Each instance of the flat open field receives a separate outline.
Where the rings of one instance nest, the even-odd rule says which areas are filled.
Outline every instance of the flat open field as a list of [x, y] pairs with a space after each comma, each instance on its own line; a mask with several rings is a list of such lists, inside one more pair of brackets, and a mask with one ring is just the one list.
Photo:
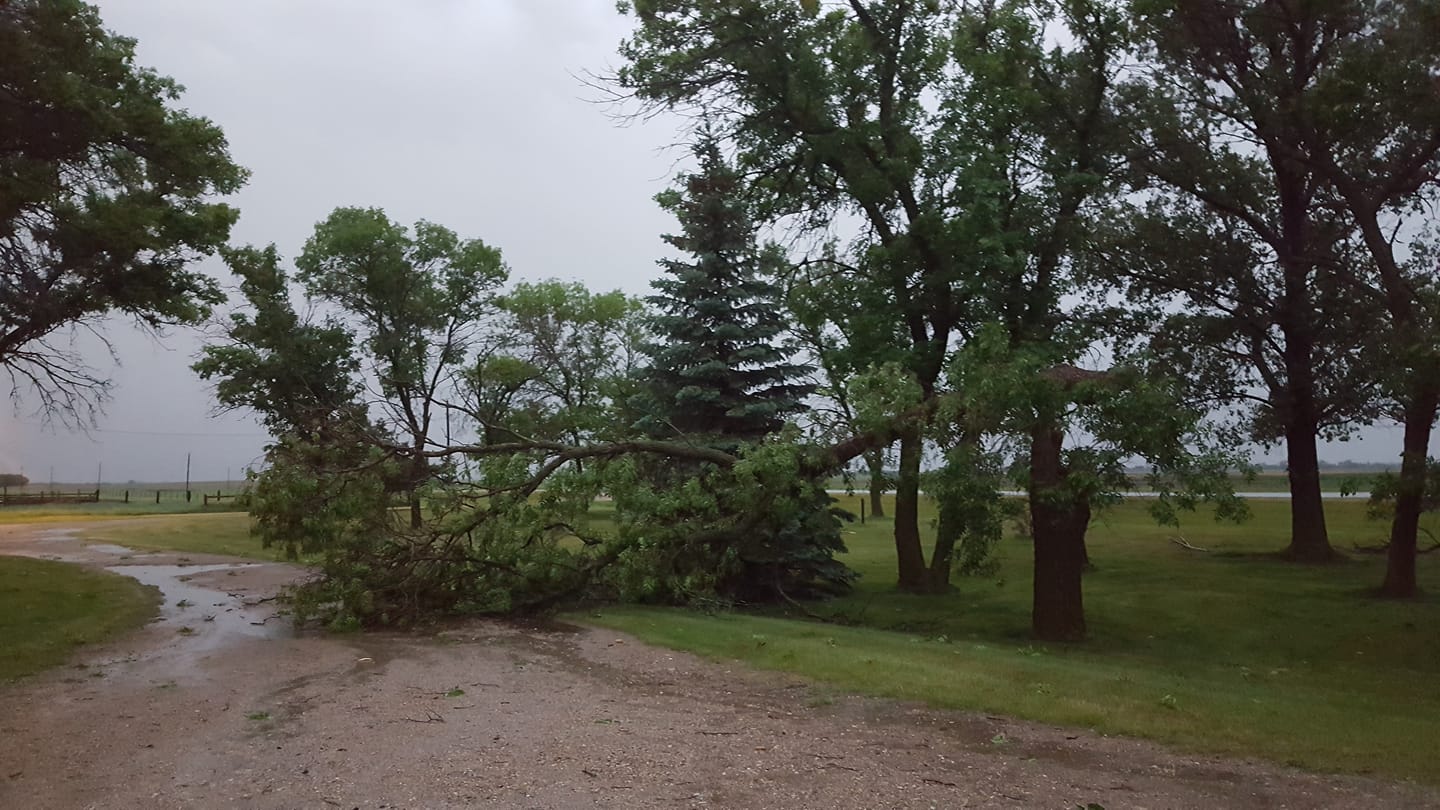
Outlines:
[[[54, 565], [88, 574], [101, 567], [151, 583], [165, 595], [161, 618], [142, 631], [76, 650], [74, 664], [0, 686], [5, 743], [0, 749], [0, 806], [43, 810], [82, 807], [238, 807], [277, 810], [304, 807], [750, 808], [1141, 808], [1430, 808], [1440, 803], [1436, 790], [1379, 779], [1313, 774], [1267, 763], [1201, 755], [1086, 730], [866, 697], [822, 681], [713, 661], [650, 646], [610, 629], [553, 623], [453, 622], [436, 634], [323, 634], [292, 629], [276, 611], [275, 588], [305, 574], [295, 566], [189, 552], [152, 554], [78, 540], [76, 526], [0, 526], [0, 553], [59, 557]], [[939, 641], [872, 629], [873, 649], [844, 651], [886, 660], [896, 681], [912, 683]], [[773, 629], [746, 637], [747, 646], [787, 649], [804, 659], [813, 626], [771, 619]], [[948, 689], [958, 695], [979, 688], [964, 658], [950, 653]], [[185, 515], [91, 525], [135, 527], [231, 520], [244, 517]], [[1050, 684], [1057, 691], [1086, 688], [1084, 668], [1074, 666]], [[1096, 694], [1097, 711], [1116, 704], [1112, 693]], [[1008, 658], [1045, 659], [1021, 648], [1008, 650]]]
[[[1192, 515], [1180, 532], [1200, 553], [1168, 542], [1174, 531], [1154, 524], [1137, 501], [1098, 516], [1089, 539], [1096, 570], [1086, 576], [1086, 599], [1093, 639], [1082, 645], [1038, 645], [1027, 638], [1030, 589], [1028, 541], [1009, 536], [1000, 547], [1001, 567], [995, 576], [957, 579], [949, 595], [918, 598], [893, 592], [894, 556], [888, 519], [850, 525], [848, 563], [863, 574], [852, 596], [808, 606], [831, 624], [788, 616], [782, 611], [714, 614], [664, 608], [606, 607], [572, 614], [573, 621], [622, 630], [654, 643], [814, 679], [806, 701], [818, 708], [862, 694], [917, 701], [942, 709], [970, 710], [1103, 733], [1148, 738], [1191, 752], [1262, 759], [1314, 769], [1440, 783], [1440, 762], [1422, 741], [1440, 739], [1440, 696], [1432, 687], [1440, 673], [1440, 563], [1440, 554], [1422, 557], [1421, 575], [1428, 597], [1413, 603], [1382, 602], [1366, 595], [1382, 576], [1382, 558], [1352, 551], [1343, 563], [1312, 568], [1282, 563], [1267, 554], [1285, 546], [1287, 503], [1258, 501], [1251, 522], [1234, 526]], [[81, 538], [139, 549], [169, 549], [271, 560], [276, 556], [249, 536], [247, 515], [230, 514], [137, 517], [88, 523], [79, 530]], [[1329, 502], [1327, 507], [1334, 544], [1343, 549], [1382, 538], [1385, 524], [1367, 520], [1363, 502]]]
[[[846, 561], [863, 575], [853, 596], [809, 607], [835, 624], [741, 613], [710, 615], [684, 610], [632, 607], [603, 609], [585, 619], [635, 634], [648, 641], [723, 659], [805, 675], [832, 685], [835, 692], [873, 694], [1160, 740], [1188, 750], [1258, 757], [1317, 769], [1382, 774], [1440, 784], [1440, 760], [1426, 741], [1440, 740], [1440, 632], [1440, 553], [1421, 558], [1421, 577], [1429, 596], [1413, 604], [1375, 600], [1366, 594], [1382, 577], [1383, 561], [1378, 555], [1352, 553], [1347, 563], [1304, 568], [1263, 556], [1286, 545], [1288, 503], [1256, 501], [1248, 524], [1218, 524], [1196, 515], [1181, 526], [1185, 539], [1208, 552], [1186, 551], [1168, 540], [1175, 532], [1152, 523], [1139, 503], [1128, 504], [1097, 518], [1089, 539], [1096, 570], [1086, 576], [1086, 599], [1092, 639], [1083, 645], [1036, 645], [1028, 639], [1030, 584], [1028, 541], [1008, 537], [1001, 546], [1001, 571], [990, 578], [958, 578], [948, 596], [908, 596], [894, 592], [894, 554], [889, 520], [852, 526]], [[1380, 540], [1386, 526], [1366, 519], [1361, 501], [1327, 503], [1333, 540], [1340, 548]]]

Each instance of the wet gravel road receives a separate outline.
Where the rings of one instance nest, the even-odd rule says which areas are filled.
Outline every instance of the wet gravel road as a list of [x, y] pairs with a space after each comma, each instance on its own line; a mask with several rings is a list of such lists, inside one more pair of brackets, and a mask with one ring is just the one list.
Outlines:
[[0, 808], [959, 808], [1072, 808], [1094, 802], [1108, 808], [1440, 808], [1440, 796], [1427, 790], [1366, 780], [1312, 775], [1273, 766], [1173, 754], [1153, 745], [997, 718], [840, 695], [817, 701], [815, 686], [790, 676], [758, 673], [650, 647], [604, 630], [475, 622], [432, 636], [296, 634], [267, 598], [303, 572], [293, 567], [199, 556], [151, 555], [76, 540], [72, 529], [0, 527], [0, 552], [46, 556], [131, 574], [165, 593], [164, 615], [140, 633], [87, 651], [75, 664], [0, 689]]

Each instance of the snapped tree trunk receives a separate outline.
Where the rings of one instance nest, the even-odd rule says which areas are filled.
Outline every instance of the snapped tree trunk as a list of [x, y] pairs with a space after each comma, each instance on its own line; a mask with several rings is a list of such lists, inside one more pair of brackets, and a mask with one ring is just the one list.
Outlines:
[[1070, 493], [1066, 487], [1066, 473], [1062, 461], [1063, 433], [1051, 425], [1042, 425], [1032, 432], [1029, 499], [1033, 534], [1034, 570], [1032, 613], [1032, 632], [1037, 639], [1053, 641], [1079, 641], [1086, 637], [1082, 587], [1082, 575], [1085, 564], [1085, 536], [1090, 516], [1089, 501]]
[[1439, 400], [1435, 393], [1426, 388], [1414, 393], [1406, 407], [1401, 470], [1397, 490], [1388, 551], [1386, 575], [1380, 590], [1381, 595], [1394, 598], [1412, 598], [1417, 595], [1416, 570], [1419, 520], [1422, 512], [1427, 473], [1428, 449]]
[[885, 489], [884, 470], [884, 448], [865, 454], [869, 472], [869, 487], [870, 509], [872, 517], [879, 518], [884, 518], [884, 510], [883, 497]]
[[897, 555], [898, 575], [898, 588], [905, 592], [922, 593], [928, 591], [929, 581], [921, 541], [918, 516], [920, 471], [922, 450], [922, 434], [918, 426], [905, 427], [900, 436], [899, 462], [894, 523], [894, 537]]

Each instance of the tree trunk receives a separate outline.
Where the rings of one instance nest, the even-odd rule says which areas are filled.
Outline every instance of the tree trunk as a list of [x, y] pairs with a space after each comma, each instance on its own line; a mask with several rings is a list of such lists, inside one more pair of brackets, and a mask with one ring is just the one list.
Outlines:
[[[1313, 301], [1314, 256], [1309, 181], [1305, 168], [1295, 165], [1289, 156], [1272, 150], [1270, 158], [1276, 174], [1276, 186], [1280, 207], [1280, 240], [1274, 246], [1283, 276], [1284, 288], [1277, 319], [1286, 341], [1282, 352], [1285, 378], [1278, 391], [1272, 389], [1272, 402], [1283, 427], [1286, 444], [1292, 524], [1291, 541], [1283, 556], [1299, 562], [1327, 562], [1336, 556], [1328, 540], [1320, 483], [1317, 448], [1318, 418], [1315, 378], [1316, 330], [1318, 318]], [[1284, 132], [1282, 139], [1290, 149], [1297, 148], [1294, 133]]]
[[409, 491], [410, 528], [419, 529], [423, 523], [423, 516], [421, 502], [418, 489], [428, 472], [428, 463], [423, 455], [424, 449], [423, 441], [417, 441], [414, 450], [415, 454]]
[[885, 454], [883, 448], [865, 454], [869, 471], [869, 491], [871, 516], [875, 518], [884, 518], [884, 513], [883, 497], [885, 489], [884, 472], [883, 466]]
[[1320, 480], [1317, 444], [1317, 427], [1313, 418], [1306, 418], [1299, 413], [1310, 408], [1297, 408], [1286, 427], [1286, 445], [1292, 527], [1290, 544], [1282, 555], [1288, 559], [1300, 562], [1318, 563], [1332, 561], [1336, 556], [1328, 538]]
[[1031, 445], [1031, 476], [1029, 497], [1034, 543], [1034, 578], [1032, 612], [1032, 632], [1037, 639], [1053, 641], [1080, 641], [1086, 634], [1082, 587], [1082, 575], [1085, 562], [1084, 539], [1090, 516], [1088, 500], [1069, 493], [1065, 487], [1065, 472], [1062, 461], [1063, 433], [1049, 424], [1034, 429]]
[[919, 500], [919, 483], [922, 449], [922, 435], [918, 427], [912, 426], [905, 429], [900, 438], [899, 465], [896, 493], [894, 536], [897, 554], [898, 576], [898, 588], [903, 591], [915, 593], [927, 592], [929, 585], [919, 530], [918, 510]]
[[1437, 395], [1429, 390], [1423, 389], [1414, 393], [1406, 407], [1401, 470], [1399, 479], [1387, 558], [1387, 570], [1380, 592], [1383, 596], [1395, 598], [1414, 598], [1417, 594], [1416, 570], [1419, 520], [1422, 511], [1427, 476], [1428, 449], [1437, 407]]
[[928, 586], [930, 593], [943, 593], [949, 590], [951, 577], [953, 553], [956, 544], [964, 528], [954, 519], [949, 510], [939, 505], [935, 544], [929, 569]]

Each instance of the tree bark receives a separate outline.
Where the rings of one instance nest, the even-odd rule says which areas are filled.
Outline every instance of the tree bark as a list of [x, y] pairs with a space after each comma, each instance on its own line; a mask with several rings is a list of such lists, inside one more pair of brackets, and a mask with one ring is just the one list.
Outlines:
[[1088, 500], [1068, 492], [1065, 486], [1066, 473], [1062, 461], [1063, 433], [1050, 423], [1037, 427], [1032, 433], [1029, 499], [1033, 532], [1034, 576], [1032, 611], [1032, 633], [1038, 639], [1052, 641], [1083, 641], [1087, 632], [1083, 605], [1082, 576], [1085, 560], [1084, 539], [1090, 516]]
[[951, 578], [953, 551], [964, 527], [959, 525], [942, 507], [937, 522], [936, 538], [929, 569], [928, 590], [932, 593], [939, 594], [949, 590]]
[[424, 455], [424, 443], [417, 440], [412, 471], [412, 478], [409, 489], [409, 507], [411, 528], [417, 529], [423, 525], [423, 517], [421, 501], [417, 489], [428, 473], [428, 464]]
[[866, 458], [869, 471], [869, 494], [871, 515], [875, 518], [884, 518], [883, 496], [885, 491], [884, 470], [884, 449], [879, 449], [866, 454]]
[[1427, 475], [1429, 442], [1440, 399], [1426, 386], [1413, 393], [1406, 408], [1401, 469], [1387, 555], [1386, 575], [1380, 590], [1381, 595], [1393, 598], [1414, 598], [1418, 592], [1416, 576], [1419, 519], [1422, 512]]
[[1292, 415], [1286, 429], [1286, 443], [1291, 515], [1291, 542], [1283, 554], [1285, 558], [1299, 562], [1320, 563], [1332, 561], [1336, 555], [1329, 541], [1321, 489], [1317, 445], [1317, 427], [1313, 418], [1305, 418], [1298, 415]]
[[912, 425], [905, 428], [900, 435], [899, 463], [894, 524], [894, 539], [897, 553], [898, 575], [898, 589], [913, 593], [923, 593], [928, 590], [929, 580], [920, 538], [918, 512], [919, 500], [919, 483], [922, 449], [922, 434], [918, 426]]

